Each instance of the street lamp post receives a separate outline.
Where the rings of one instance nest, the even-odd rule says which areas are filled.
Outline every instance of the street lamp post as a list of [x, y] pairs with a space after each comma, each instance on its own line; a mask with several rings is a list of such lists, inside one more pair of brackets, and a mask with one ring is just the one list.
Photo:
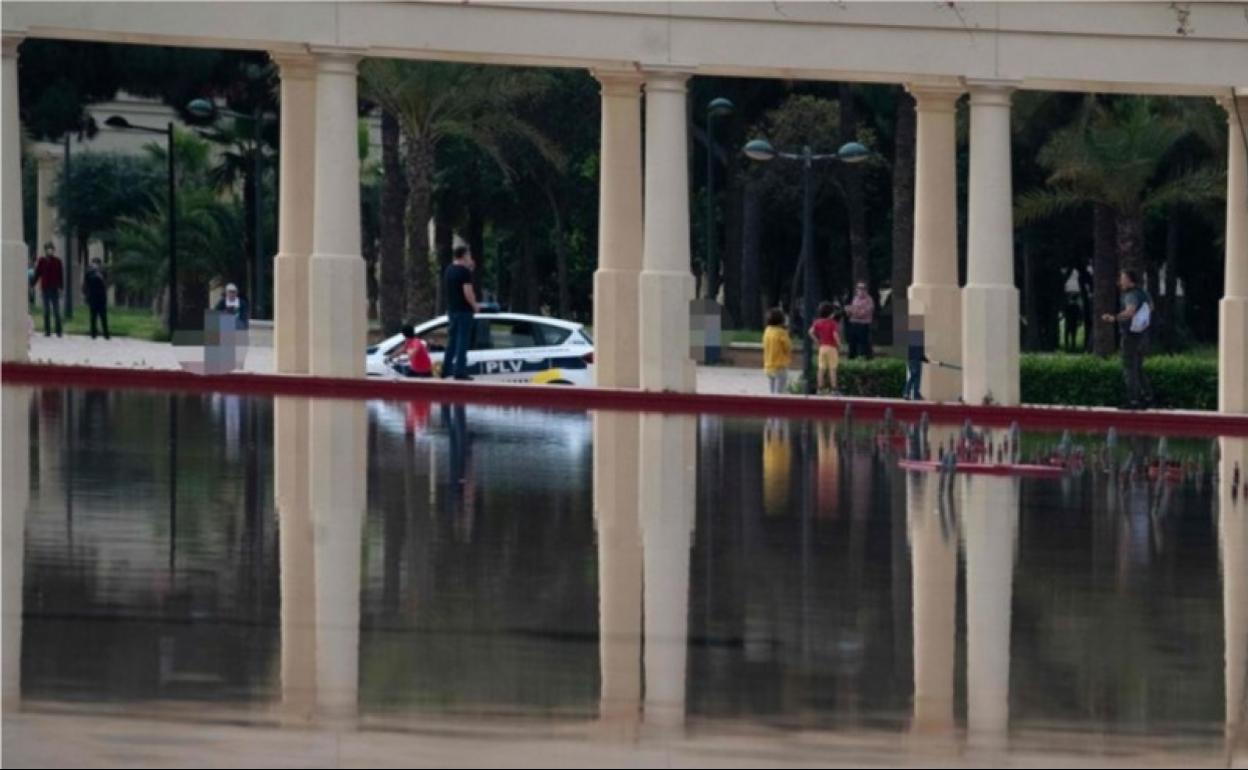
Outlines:
[[168, 277], [168, 327], [171, 343], [177, 326], [177, 301], [178, 297], [177, 276], [176, 186], [175, 167], [174, 124], [171, 120], [164, 129], [130, 124], [128, 120], [121, 116], [111, 116], [104, 122], [107, 126], [121, 130], [128, 130], [165, 135], [167, 144], [167, 159], [168, 237], [168, 256], [169, 260]]
[[[746, 155], [756, 161], [767, 162], [777, 158], [802, 162], [802, 188], [803, 186], [801, 260], [803, 266], [803, 293], [802, 326], [807, 327], [812, 323], [818, 299], [817, 281], [818, 275], [813, 255], [813, 193], [812, 172], [815, 162], [830, 162], [857, 163], [869, 157], [869, 151], [861, 144], [854, 142], [845, 143], [834, 154], [814, 154], [809, 145], [805, 145], [800, 153], [777, 151], [766, 139], [756, 139], [747, 143], [744, 149]], [[813, 343], [809, 333], [803, 333], [803, 375], [806, 393], [815, 393], [815, 381], [812, 375]]]
[[260, 106], [250, 115], [218, 107], [212, 100], [198, 97], [187, 104], [187, 111], [198, 118], [213, 119], [222, 115], [235, 118], [251, 119], [253, 123], [253, 214], [254, 221], [253, 244], [253, 267], [251, 273], [250, 299], [253, 318], [258, 314], [263, 303], [262, 291], [263, 287], [262, 271], [263, 267], [262, 222], [262, 156], [261, 149], [263, 112]]
[[719, 268], [715, 243], [714, 188], [715, 147], [713, 126], [715, 118], [730, 115], [735, 107], [730, 100], [721, 97], [712, 100], [707, 106], [707, 190], [706, 213], [706, 297], [714, 302], [718, 297]]

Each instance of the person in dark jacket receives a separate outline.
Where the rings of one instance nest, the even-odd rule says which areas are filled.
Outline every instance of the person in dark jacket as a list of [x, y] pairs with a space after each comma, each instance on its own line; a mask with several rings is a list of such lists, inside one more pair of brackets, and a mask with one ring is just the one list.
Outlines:
[[249, 329], [249, 312], [247, 301], [240, 296], [236, 284], [230, 283], [225, 288], [225, 293], [215, 306], [216, 311], [236, 316], [235, 328], [241, 330]]
[[60, 294], [63, 287], [63, 268], [61, 260], [56, 256], [54, 245], [50, 241], [44, 245], [45, 253], [36, 263], [33, 282], [40, 283], [44, 310], [45, 337], [51, 335], [51, 326], [50, 315], [55, 316], [55, 330], [58, 337], [62, 337], [62, 324], [60, 308]]
[[93, 340], [97, 335], [97, 318], [102, 330], [104, 339], [110, 339], [107, 316], [107, 287], [101, 261], [98, 257], [92, 259], [83, 280], [82, 289], [85, 302], [89, 310], [90, 318], [90, 333]]

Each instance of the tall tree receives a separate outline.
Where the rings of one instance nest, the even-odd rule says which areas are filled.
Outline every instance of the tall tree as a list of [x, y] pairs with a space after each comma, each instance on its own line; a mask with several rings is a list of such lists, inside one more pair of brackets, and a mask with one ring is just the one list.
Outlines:
[[388, 110], [383, 110], [381, 118], [382, 153], [382, 179], [380, 254], [380, 316], [383, 333], [389, 336], [398, 332], [406, 316], [406, 294], [404, 290], [404, 259], [405, 237], [403, 214], [406, 207], [407, 188], [400, 157], [400, 128], [396, 117]]
[[892, 236], [892, 270], [893, 344], [896, 349], [905, 344], [908, 325], [908, 290], [913, 278], [913, 251], [916, 160], [916, 116], [914, 99], [910, 94], [902, 92], [897, 95], [894, 134]]
[[404, 135], [406, 155], [405, 161], [408, 189], [406, 227], [408, 236], [406, 313], [412, 317], [427, 315], [433, 311], [434, 297], [428, 226], [431, 217], [436, 154], [439, 144], [450, 137], [461, 137], [478, 146], [504, 168], [511, 168], [501, 149], [504, 137], [523, 136], [531, 148], [544, 155], [557, 156], [557, 150], [533, 126], [516, 116], [515, 106], [543, 91], [548, 79], [539, 71], [447, 63], [370, 59], [361, 68], [365, 94], [395, 116]]
[[[1212, 167], [1175, 167], [1167, 162], [1189, 131], [1187, 125], [1161, 110], [1156, 100], [1145, 97], [1123, 97], [1104, 104], [1090, 97], [1075, 122], [1055, 133], [1036, 158], [1049, 172], [1048, 187], [1026, 192], [1017, 199], [1016, 212], [1019, 223], [1032, 222], [1069, 209], [1090, 204], [1096, 206], [1096, 252], [1094, 260], [1094, 317], [1115, 311], [1116, 303], [1113, 288], [1117, 269], [1145, 270], [1144, 224], [1146, 216], [1180, 204], [1199, 205], [1225, 197], [1224, 170]], [[1094, 351], [1104, 356], [1112, 351], [1112, 331], [1094, 332]], [[1116, 269], [1111, 269], [1107, 253], [1111, 222]]]
[[[848, 217], [850, 242], [851, 272], [854, 283], [864, 282], [874, 290], [870, 274], [866, 210], [866, 204], [863, 186], [863, 169], [855, 165], [847, 165], [839, 171]], [[842, 143], [859, 140], [859, 121], [853, 85], [847, 83], [839, 83], [840, 122], [840, 138]]]

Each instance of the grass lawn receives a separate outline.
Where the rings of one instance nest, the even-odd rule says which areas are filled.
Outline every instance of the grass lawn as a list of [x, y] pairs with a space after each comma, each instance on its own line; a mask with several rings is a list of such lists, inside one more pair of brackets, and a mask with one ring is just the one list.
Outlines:
[[[108, 312], [109, 331], [111, 336], [122, 337], [131, 337], [146, 340], [162, 340], [166, 338], [164, 318], [153, 315], [148, 309], [135, 309], [120, 307], [111, 307]], [[75, 306], [72, 319], [63, 319], [63, 332], [72, 335], [89, 335], [90, 331], [89, 323], [90, 315], [85, 306]], [[43, 333], [43, 310], [41, 306], [31, 305], [30, 311], [34, 324], [35, 333]]]

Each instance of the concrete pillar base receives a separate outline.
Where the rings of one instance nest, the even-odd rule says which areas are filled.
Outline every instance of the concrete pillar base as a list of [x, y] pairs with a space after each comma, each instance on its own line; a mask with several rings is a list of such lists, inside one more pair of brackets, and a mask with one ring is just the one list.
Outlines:
[[602, 387], [637, 388], [640, 382], [640, 374], [638, 370], [639, 350], [637, 333], [639, 272], [634, 270], [599, 269], [594, 276], [594, 332], [595, 354], [595, 386]]
[[[955, 285], [914, 284], [909, 289], [910, 312], [915, 313], [921, 302], [924, 319], [926, 353], [929, 359], [958, 366], [962, 364], [960, 329], [962, 325], [962, 291]], [[922, 376], [922, 393], [927, 399], [940, 402], [957, 402], [962, 396], [962, 376], [958, 370], [925, 363]]]
[[338, 377], [363, 377], [365, 373], [365, 352], [367, 337], [367, 322], [365, 264], [359, 255], [339, 255], [313, 254], [309, 261], [309, 306], [310, 346], [309, 353], [310, 373], [317, 376]]
[[640, 274], [638, 292], [640, 303], [640, 348], [641, 354], [640, 383], [641, 389], [653, 391], [694, 392], [696, 381], [696, 367], [690, 356], [690, 318], [689, 303], [694, 293], [694, 279], [689, 272], [645, 271]]
[[277, 289], [274, 294], [274, 356], [275, 370], [279, 373], [301, 374], [309, 372], [308, 325], [313, 318], [309, 310], [309, 273], [308, 260], [305, 256], [279, 253], [275, 259], [274, 270], [274, 284]]
[[2, 246], [2, 261], [3, 309], [0, 332], [2, 336], [2, 349], [0, 355], [4, 361], [21, 362], [28, 360], [30, 323], [27, 301], [27, 248], [25, 243], [20, 241], [4, 240]]
[[1009, 406], [1020, 404], [1019, 367], [1019, 297], [1016, 287], [1001, 285], [968, 285], [962, 291], [962, 349], [963, 355], [962, 390], [965, 403], [976, 405], [987, 403]]
[[1248, 413], [1248, 352], [1248, 308], [1248, 297], [1224, 297], [1219, 304], [1219, 411], [1240, 414]]

